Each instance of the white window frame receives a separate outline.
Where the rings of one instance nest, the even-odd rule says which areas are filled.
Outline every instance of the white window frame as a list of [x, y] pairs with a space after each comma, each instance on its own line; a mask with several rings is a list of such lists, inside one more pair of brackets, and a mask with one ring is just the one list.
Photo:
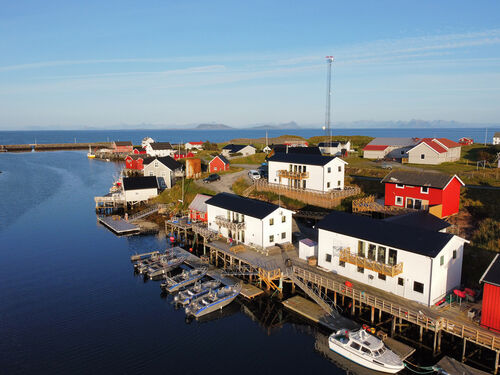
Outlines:
[[331, 173], [331, 167], [328, 167], [327, 169], [327, 173]]
[[[395, 199], [395, 205], [399, 206], [403, 206], [404, 204], [404, 197], [400, 196], [396, 196]], [[398, 198], [401, 199], [401, 203], [398, 203]]]
[[420, 154], [420, 158], [421, 160], [425, 160], [425, 154]]
[[404, 189], [405, 185], [403, 184], [396, 184], [396, 188], [400, 189]]
[[[421, 189], [420, 189], [422, 194], [429, 194], [429, 187], [421, 187]], [[426, 191], [423, 190], [426, 189]]]

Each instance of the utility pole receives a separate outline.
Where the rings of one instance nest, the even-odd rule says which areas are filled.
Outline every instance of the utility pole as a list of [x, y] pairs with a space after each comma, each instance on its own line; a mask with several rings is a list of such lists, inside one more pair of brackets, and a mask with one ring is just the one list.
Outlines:
[[331, 146], [332, 139], [332, 135], [330, 126], [331, 112], [331, 74], [332, 64], [334, 60], [334, 56], [326, 56], [327, 68], [327, 76], [326, 99], [326, 104], [325, 123], [325, 127], [326, 135]]

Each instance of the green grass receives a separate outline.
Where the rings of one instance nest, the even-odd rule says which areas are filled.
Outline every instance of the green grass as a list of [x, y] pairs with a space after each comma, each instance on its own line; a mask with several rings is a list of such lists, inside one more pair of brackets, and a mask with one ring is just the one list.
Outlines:
[[182, 180], [177, 181], [175, 185], [171, 189], [167, 189], [162, 192], [156, 199], [157, 203], [174, 204], [175, 208], [171, 211], [177, 212], [187, 210], [189, 205], [194, 198], [198, 194], [202, 194], [215, 195], [216, 192], [202, 186], [197, 185], [193, 180], [189, 179], [184, 179], [184, 202], [182, 203], [178, 201], [182, 199]]
[[231, 188], [236, 194], [241, 195], [245, 189], [246, 189], [251, 185], [245, 177], [241, 177], [235, 181], [232, 185]]
[[244, 157], [235, 158], [230, 160], [231, 164], [252, 164], [259, 165], [264, 162], [267, 155], [264, 153], [257, 153], [252, 155]]
[[[372, 140], [375, 138], [371, 137], [354, 135], [356, 136], [333, 135], [332, 138], [333, 140], [340, 141], [344, 142], [349, 141], [351, 142], [351, 149], [361, 149]], [[324, 136], [316, 136], [308, 139], [310, 146], [317, 145], [318, 143], [328, 141], [330, 137]]]
[[284, 207], [293, 210], [297, 210], [302, 208], [306, 206], [304, 202], [294, 199], [282, 195], [280, 196], [276, 193], [261, 191], [255, 191], [251, 193], [251, 197], [262, 200], [270, 202], [276, 204], [280, 203]]

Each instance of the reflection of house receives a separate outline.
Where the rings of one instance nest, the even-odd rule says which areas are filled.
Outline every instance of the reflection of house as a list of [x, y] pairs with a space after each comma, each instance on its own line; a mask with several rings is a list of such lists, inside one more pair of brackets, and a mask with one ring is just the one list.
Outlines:
[[181, 164], [168, 156], [166, 157], [152, 157], [144, 158], [143, 164], [144, 166], [144, 176], [154, 176], [158, 178], [159, 185], [166, 188], [171, 188], [174, 180], [175, 172], [182, 168], [182, 164]]
[[214, 173], [229, 170], [230, 166], [230, 164], [228, 160], [222, 155], [217, 155], [210, 161], [208, 165], [208, 169], [210, 173]]
[[334, 211], [318, 223], [318, 265], [342, 276], [429, 306], [440, 300], [451, 290], [460, 285], [464, 240], [451, 234], [404, 225], [396, 224], [388, 221], [372, 219], [368, 217], [349, 214], [338, 211]]
[[493, 145], [497, 145], [500, 144], [500, 132], [495, 132], [493, 138]]
[[346, 162], [338, 157], [334, 157], [310, 154], [290, 153], [277, 153], [268, 159], [268, 179], [269, 183], [278, 184], [300, 189], [325, 192], [331, 190], [344, 188], [344, 175]]
[[484, 281], [481, 319], [481, 325], [498, 332], [500, 332], [500, 257], [498, 253], [492, 261], [481, 278], [480, 283]]
[[145, 201], [158, 195], [158, 185], [156, 177], [152, 176], [146, 177], [143, 176], [139, 177], [123, 177], [123, 189], [125, 197], [126, 202], [132, 204], [139, 203], [137, 202]]
[[229, 157], [237, 153], [242, 155], [240, 156], [247, 156], [252, 155], [256, 153], [256, 149], [254, 146], [250, 145], [241, 145], [229, 144], [222, 148], [222, 153], [225, 157]]
[[202, 221], [207, 222], [207, 208], [206, 201], [212, 197], [212, 196], [201, 194], [197, 194], [189, 206], [189, 218], [194, 221]]
[[460, 159], [461, 150], [461, 146], [460, 144], [445, 138], [424, 138], [419, 140], [418, 144], [407, 151], [408, 163], [421, 164], [439, 164], [445, 162], [452, 162]]
[[337, 156], [345, 154], [350, 151], [350, 141], [343, 143], [339, 141], [334, 141], [330, 142], [322, 142], [318, 144], [319, 149], [320, 149], [322, 154], [326, 154], [334, 156]]
[[169, 142], [153, 142], [146, 145], [146, 151], [149, 156], [163, 157], [167, 156], [171, 156], [173, 155], [175, 151], [172, 146]]
[[464, 184], [456, 175], [452, 176], [444, 174], [432, 172], [404, 171], [391, 171], [381, 182], [385, 184], [385, 205], [390, 206], [403, 207], [417, 209], [428, 210], [437, 217], [446, 217], [458, 213], [459, 209], [460, 193], [460, 189]]
[[133, 151], [133, 147], [132, 142], [128, 141], [114, 141], [112, 144], [112, 148], [113, 152], [118, 153], [129, 153]]
[[405, 138], [383, 137], [379, 137], [374, 139], [363, 148], [363, 158], [372, 159], [376, 159], [391, 158], [400, 159], [406, 156], [407, 151], [418, 143], [417, 139], [413, 138]]
[[220, 193], [206, 201], [208, 221], [208, 228], [221, 234], [225, 237], [244, 244], [264, 249], [271, 246], [292, 241], [291, 235], [292, 227], [292, 211], [286, 209], [273, 204], [236, 195], [227, 193]]
[[188, 150], [196, 149], [201, 150], [203, 149], [203, 142], [187, 142], [185, 145], [185, 149]]

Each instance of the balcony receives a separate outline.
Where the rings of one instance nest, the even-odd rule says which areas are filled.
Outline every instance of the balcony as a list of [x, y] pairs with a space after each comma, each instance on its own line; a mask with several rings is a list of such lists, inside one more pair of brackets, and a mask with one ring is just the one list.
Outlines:
[[340, 249], [339, 257], [340, 261], [346, 262], [384, 275], [392, 277], [399, 275], [403, 272], [403, 263], [399, 263], [395, 265], [390, 265], [373, 260], [350, 253], [349, 249]]
[[284, 170], [277, 170], [278, 177], [283, 178], [293, 179], [300, 180], [305, 179], [309, 177], [309, 173], [307, 172], [303, 172]]
[[227, 228], [233, 231], [245, 230], [245, 222], [239, 222], [235, 220], [231, 220], [221, 215], [222, 216], [216, 216], [215, 221], [216, 225], [220, 227]]

